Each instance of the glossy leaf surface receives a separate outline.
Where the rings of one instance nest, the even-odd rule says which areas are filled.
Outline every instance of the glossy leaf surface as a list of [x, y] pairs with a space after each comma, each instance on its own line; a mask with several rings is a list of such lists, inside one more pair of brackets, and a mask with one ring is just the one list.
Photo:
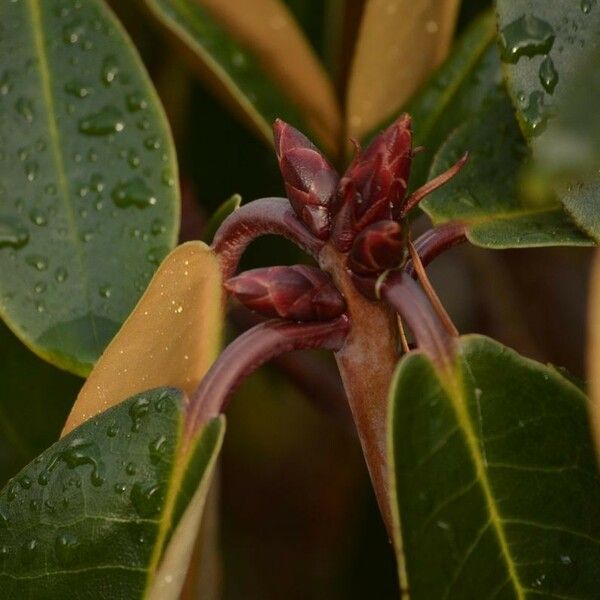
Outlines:
[[60, 367], [86, 375], [137, 300], [157, 264], [175, 242], [179, 209], [176, 165], [167, 124], [143, 66], [129, 40], [102, 1], [64, 2], [56, 0], [24, 0], [0, 3], [0, 313], [14, 332], [39, 355]]
[[67, 420], [63, 435], [90, 417], [141, 391], [155, 387], [171, 386], [176, 387], [191, 395], [219, 352], [224, 318], [221, 291], [221, 278], [218, 259], [203, 242], [189, 242], [178, 247], [163, 261], [138, 304], [108, 347], [87, 379]]
[[[185, 396], [173, 388], [160, 388], [136, 396], [88, 421], [51, 447], [25, 469], [0, 492], [0, 547], [2, 551], [0, 581], [3, 597], [68, 598], [147, 598], [158, 583], [153, 577], [164, 553], [177, 538], [177, 526], [192, 500], [197, 503], [196, 490], [207, 489], [200, 482], [209, 479], [222, 438], [223, 419], [208, 423], [191, 445], [189, 453], [182, 453]], [[187, 564], [188, 556], [179, 556], [181, 564]], [[172, 593], [164, 593], [162, 599], [177, 597]]]
[[506, 248], [565, 245], [570, 246], [592, 245], [592, 241], [576, 226], [558, 202], [528, 202], [519, 188], [519, 177], [530, 155], [514, 117], [512, 106], [504, 94], [487, 101], [481, 110], [454, 131], [440, 149], [433, 163], [430, 178], [446, 170], [468, 150], [471, 159], [457, 176], [426, 199], [421, 205], [436, 224], [456, 220], [468, 223], [467, 236], [473, 244], [491, 248]]
[[356, 43], [347, 92], [346, 105], [348, 136], [359, 139], [397, 111], [445, 58], [452, 40], [458, 5], [457, 0], [368, 0], [365, 5], [360, 29]]
[[144, 0], [154, 15], [191, 51], [194, 65], [218, 93], [236, 109], [268, 143], [272, 141], [272, 123], [280, 117], [303, 130], [311, 130], [329, 150], [334, 150], [338, 140], [341, 119], [332, 84], [289, 11], [280, 0], [255, 0], [251, 2], [240, 2], [236, 0]]
[[[534, 155], [546, 142], [546, 134], [550, 129], [547, 124], [554, 118], [559, 118], [564, 108], [562, 99], [581, 90], [580, 72], [581, 66], [591, 59], [598, 63], [598, 47], [600, 36], [600, 8], [594, 0], [575, 2], [568, 0], [557, 0], [549, 3], [544, 0], [496, 0], [499, 29], [499, 36], [507, 84], [524, 133], [534, 151]], [[600, 209], [596, 200], [600, 190], [600, 179], [597, 172], [594, 179], [582, 184], [576, 180], [563, 187], [557, 188], [561, 200], [576, 222], [596, 240], [600, 241]]]
[[440, 374], [425, 355], [411, 352], [399, 365], [393, 389], [390, 428], [392, 475], [395, 479], [396, 513], [403, 533], [395, 541], [399, 553], [403, 542], [406, 572], [411, 598], [427, 600], [446, 598], [549, 598], [594, 599], [600, 584], [600, 480], [590, 437], [585, 394], [556, 370], [524, 358], [493, 340], [479, 336], [460, 337], [455, 367]]

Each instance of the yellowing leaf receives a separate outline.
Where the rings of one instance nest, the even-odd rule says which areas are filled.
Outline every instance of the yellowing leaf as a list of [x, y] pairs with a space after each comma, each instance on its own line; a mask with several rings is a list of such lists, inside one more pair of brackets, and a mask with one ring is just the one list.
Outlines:
[[446, 56], [452, 39], [459, 0], [367, 0], [355, 51], [348, 87], [346, 103], [346, 126], [350, 136], [358, 139], [378, 126], [406, 103], [435, 67], [439, 65]]
[[63, 436], [89, 418], [142, 391], [157, 387], [172, 386], [183, 390], [188, 396], [192, 394], [202, 377], [217, 355], [220, 343], [222, 324], [221, 277], [217, 258], [203, 242], [189, 242], [178, 247], [163, 261], [138, 304], [103, 354], [79, 394], [63, 430]]

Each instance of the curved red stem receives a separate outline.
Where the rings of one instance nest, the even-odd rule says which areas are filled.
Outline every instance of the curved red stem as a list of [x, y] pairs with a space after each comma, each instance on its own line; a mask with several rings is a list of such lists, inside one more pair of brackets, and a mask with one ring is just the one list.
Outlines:
[[[422, 264], [426, 266], [439, 255], [450, 248], [466, 241], [466, 227], [464, 223], [456, 221], [452, 221], [431, 229], [423, 234], [413, 242], [414, 247], [421, 259]], [[409, 260], [404, 267], [404, 271], [415, 278], [415, 269], [412, 260]]]
[[299, 323], [276, 319], [265, 322], [250, 329], [230, 343], [205, 375], [190, 401], [187, 420], [188, 433], [194, 432], [204, 423], [223, 412], [231, 395], [244, 379], [265, 363], [277, 356], [295, 350], [322, 348], [336, 351], [342, 346], [349, 329], [349, 319], [344, 315], [329, 322]]
[[245, 250], [252, 241], [263, 235], [274, 234], [280, 235], [290, 240], [314, 257], [317, 256], [324, 243], [309, 232], [304, 225], [297, 217], [290, 205], [288, 200], [283, 198], [262, 198], [244, 205], [230, 215], [220, 226], [214, 237], [212, 248], [219, 256], [222, 267], [224, 281], [234, 275], [241, 257]]

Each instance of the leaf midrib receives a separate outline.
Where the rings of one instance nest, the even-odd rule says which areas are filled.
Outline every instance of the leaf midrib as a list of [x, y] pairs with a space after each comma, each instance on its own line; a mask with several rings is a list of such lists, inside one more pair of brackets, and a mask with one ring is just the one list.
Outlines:
[[57, 125], [57, 121], [50, 69], [45, 51], [46, 43], [43, 26], [43, 15], [39, 0], [27, 0], [28, 4], [36, 57], [38, 61], [38, 69], [42, 91], [42, 96], [47, 109], [47, 123], [53, 156], [58, 178], [58, 185], [66, 214], [69, 234], [75, 250], [75, 254], [80, 266], [81, 280], [81, 286], [87, 307], [97, 353], [101, 350], [95, 319], [92, 309], [90, 298], [89, 280], [86, 273], [83, 248], [77, 234], [77, 224], [67, 178], [62, 148], [60, 132]]
[[443, 388], [448, 396], [459, 426], [464, 433], [465, 442], [475, 470], [475, 475], [481, 486], [489, 517], [489, 521], [486, 528], [491, 524], [496, 535], [500, 548], [501, 554], [506, 564], [509, 578], [513, 582], [514, 590], [518, 600], [525, 600], [526, 592], [518, 576], [515, 564], [511, 557], [508, 542], [502, 525], [503, 521], [495, 501], [487, 474], [485, 462], [480, 453], [480, 444], [472, 425], [469, 413], [464, 400], [467, 393], [461, 370], [462, 355], [458, 354], [455, 366], [452, 372], [437, 373]]

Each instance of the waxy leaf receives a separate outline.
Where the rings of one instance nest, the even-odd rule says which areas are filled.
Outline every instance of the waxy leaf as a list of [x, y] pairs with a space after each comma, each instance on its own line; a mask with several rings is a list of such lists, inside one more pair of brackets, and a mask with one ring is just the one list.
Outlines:
[[474, 244], [490, 248], [505, 248], [547, 246], [586, 246], [594, 243], [573, 223], [559, 202], [528, 203], [519, 187], [519, 176], [530, 154], [515, 120], [512, 107], [506, 95], [498, 95], [486, 103], [482, 109], [454, 131], [440, 149], [433, 163], [430, 178], [444, 171], [468, 150], [471, 159], [458, 175], [424, 201], [422, 207], [436, 224], [458, 220], [467, 224], [467, 238]]
[[479, 336], [466, 336], [458, 339], [455, 366], [440, 372], [422, 352], [411, 353], [399, 364], [391, 397], [390, 422], [391, 476], [394, 480], [393, 506], [399, 526], [395, 541], [403, 584], [410, 586], [410, 597], [416, 600], [432, 600], [456, 598], [550, 598], [595, 599], [600, 585], [600, 482], [590, 436], [585, 394], [555, 369], [524, 358], [493, 340]]
[[303, 130], [311, 130], [329, 151], [334, 151], [338, 142], [341, 119], [332, 84], [290, 12], [280, 0], [254, 0], [246, 2], [235, 0], [144, 0], [151, 11], [191, 52], [193, 64], [222, 97], [237, 109], [256, 131], [270, 143], [272, 142], [272, 124], [276, 118], [281, 118]]
[[87, 379], [67, 420], [63, 435], [89, 418], [133, 395], [147, 389], [168, 386], [176, 387], [191, 395], [219, 352], [223, 322], [223, 312], [220, 267], [216, 256], [203, 242], [188, 242], [178, 247], [163, 261], [138, 304], [108, 347]]
[[143, 291], [155, 267], [176, 241], [178, 214], [177, 170], [169, 131], [155, 93], [134, 48], [104, 2], [93, 0], [66, 3], [58, 0], [25, 0], [0, 3], [0, 313], [12, 330], [39, 356], [76, 374], [87, 374]]
[[[192, 507], [199, 512], [222, 440], [224, 425], [223, 418], [212, 420], [190, 441], [184, 437], [186, 397], [174, 388], [158, 388], [133, 397], [86, 422], [43, 453], [12, 480], [0, 493], [0, 588], [4, 598], [119, 598], [136, 599], [157, 597], [166, 600], [177, 597], [180, 581], [175, 574], [161, 570], [161, 562], [179, 538], [178, 527], [186, 518]], [[186, 569], [188, 557], [180, 556], [180, 568]], [[164, 594], [156, 596], [156, 586], [162, 586]], [[163, 579], [157, 582], [157, 572]]]
[[47, 363], [28, 350], [1, 321], [0, 323], [0, 381], [2, 381], [3, 393], [0, 402], [0, 486], [4, 486], [6, 481], [57, 439], [76, 395], [84, 381]]
[[455, 0], [368, 0], [365, 6], [352, 64], [346, 100], [347, 126], [348, 136], [359, 139], [386, 120], [401, 107], [444, 59], [451, 44], [459, 1]]
[[[499, 38], [508, 88], [523, 131], [536, 156], [540, 148], [552, 141], [552, 137], [546, 140], [553, 117], [559, 119], [569, 96], [580, 92], [582, 84], [580, 77], [580, 67], [591, 59], [598, 62], [598, 41], [600, 37], [600, 8], [593, 0], [554, 0], [550, 3], [544, 0], [496, 0], [499, 30]], [[597, 198], [600, 193], [600, 177], [597, 172], [593, 179], [584, 183], [577, 181], [556, 188], [561, 200], [578, 225], [596, 240], [600, 242], [600, 210]]]

